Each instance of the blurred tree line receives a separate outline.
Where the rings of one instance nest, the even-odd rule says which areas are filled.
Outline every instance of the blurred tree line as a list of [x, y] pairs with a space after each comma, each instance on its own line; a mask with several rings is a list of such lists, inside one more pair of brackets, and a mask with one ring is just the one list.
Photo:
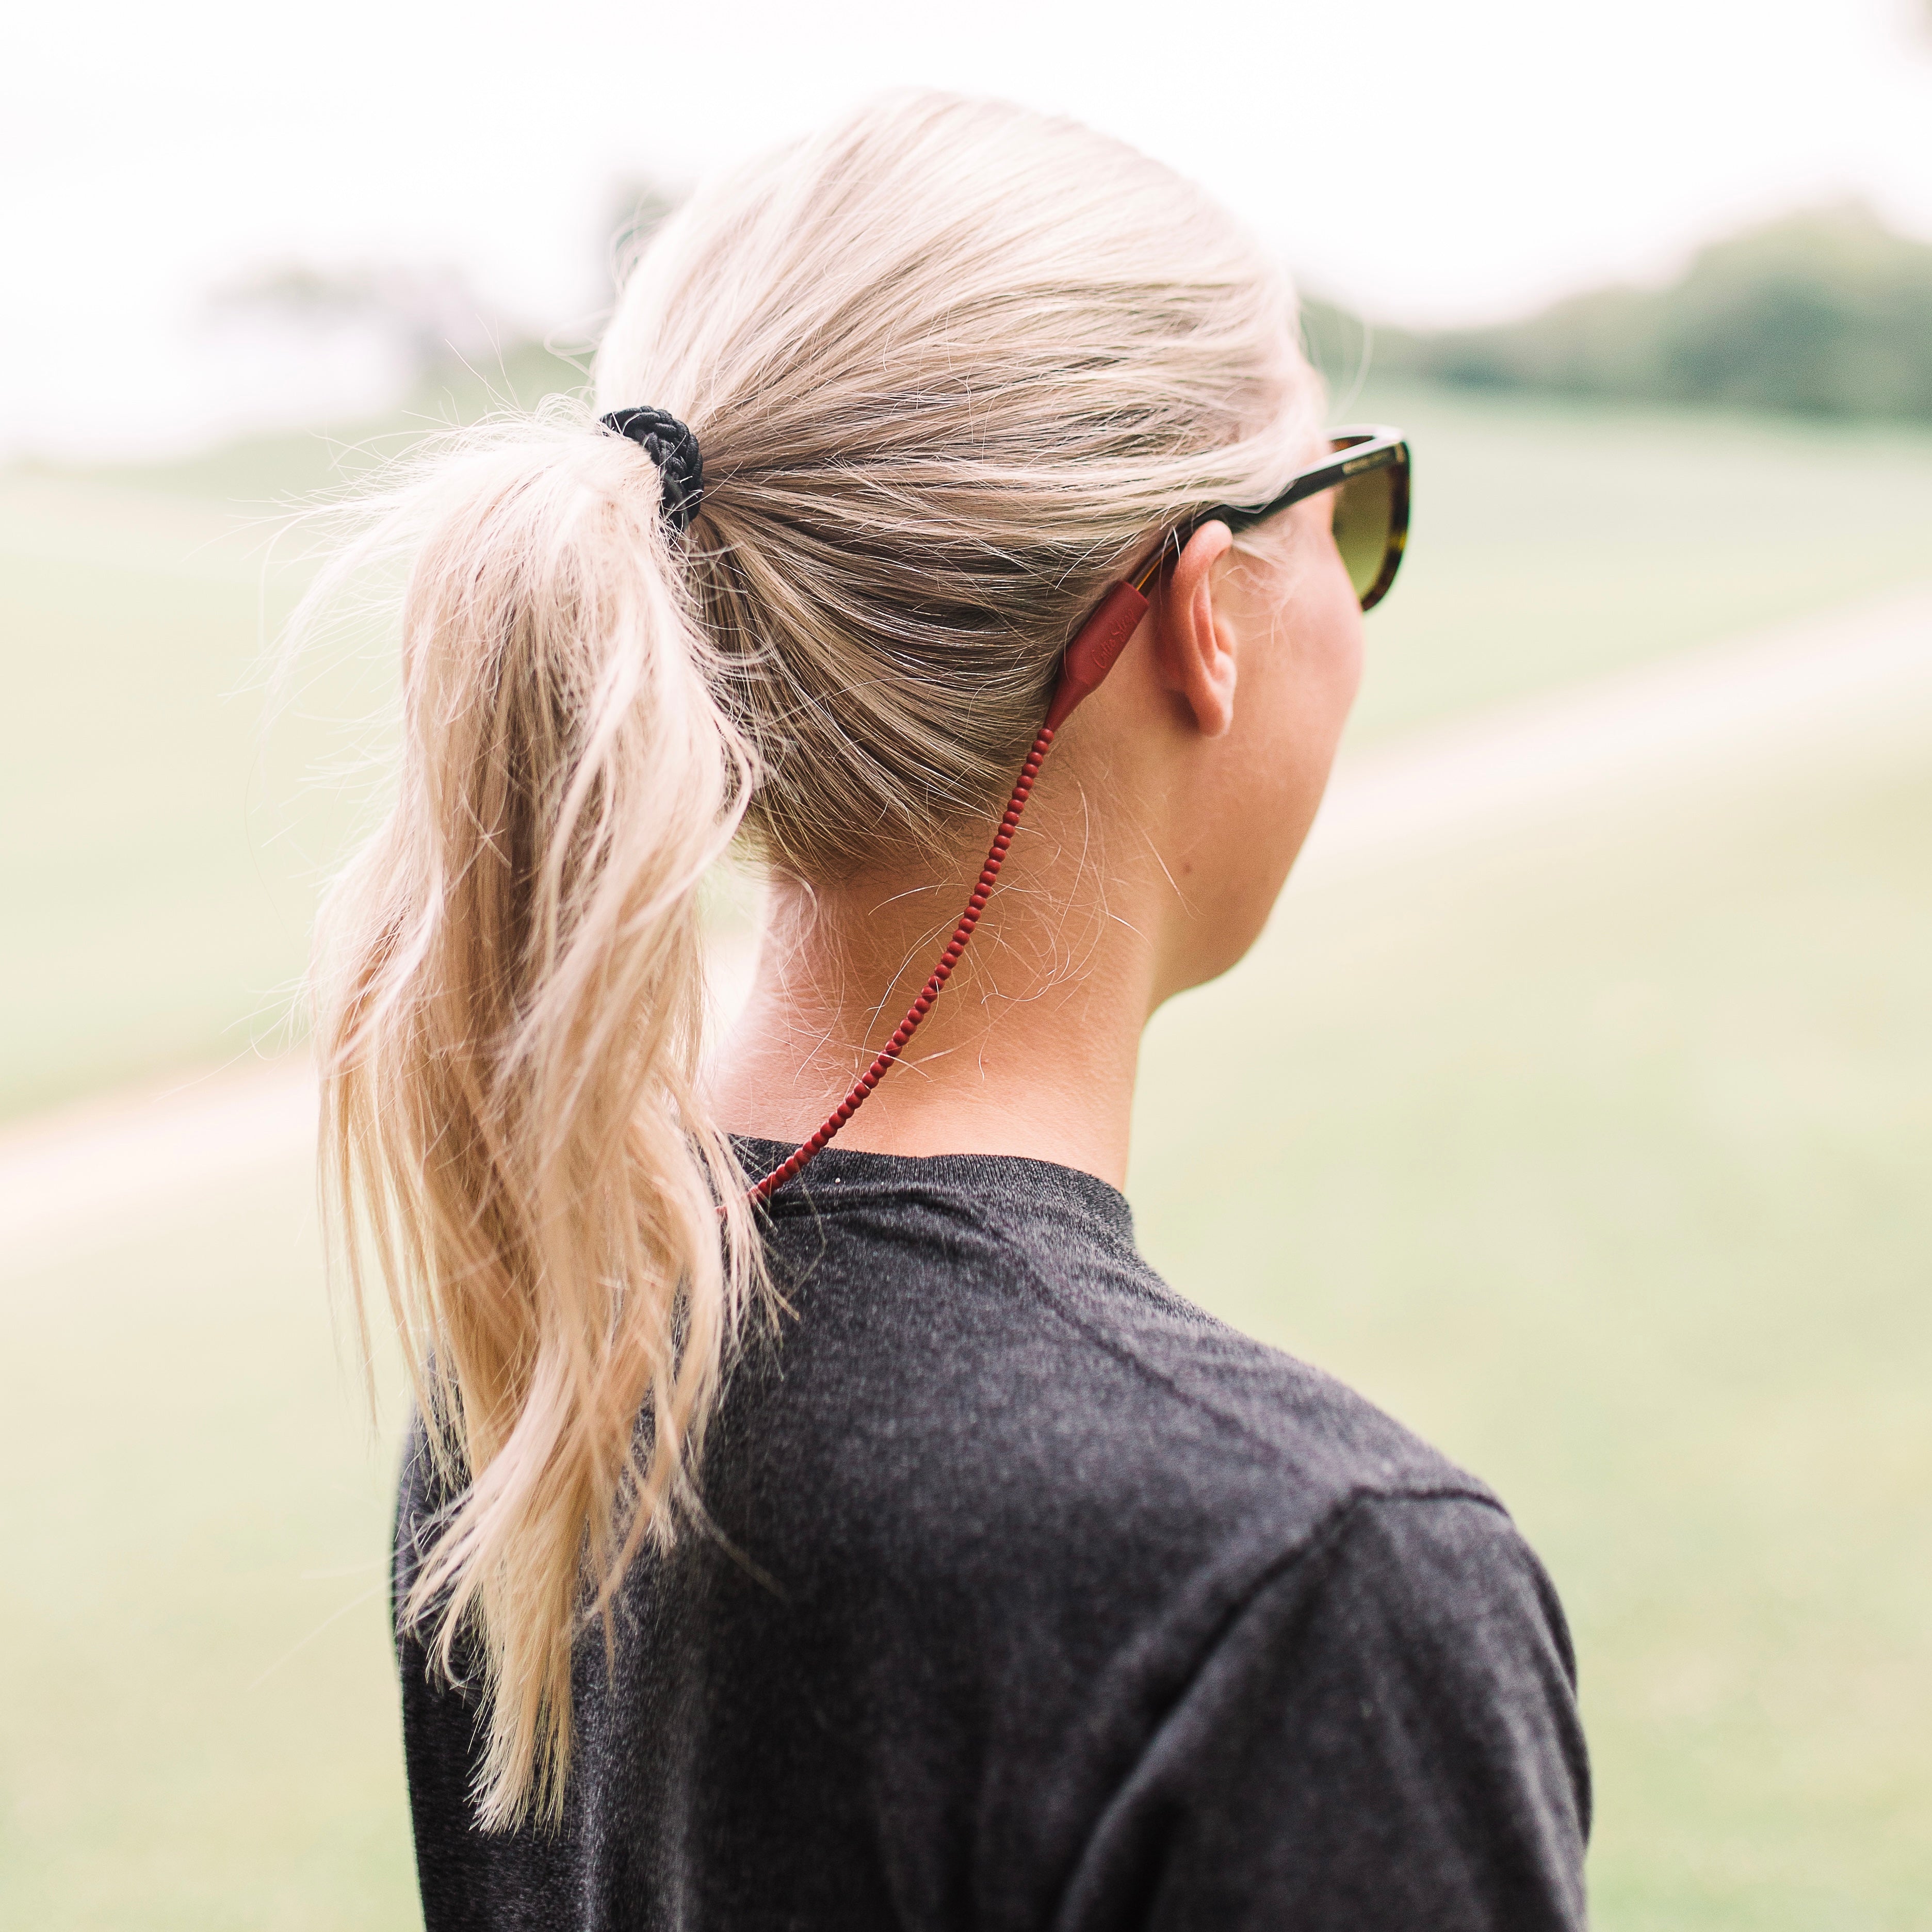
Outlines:
[[[1932, 422], [1932, 246], [1893, 233], [1864, 205], [1850, 203], [1798, 213], [1705, 248], [1676, 283], [1660, 290], [1611, 287], [1575, 297], [1516, 323], [1424, 334], [1375, 325], [1319, 300], [1304, 304], [1304, 326], [1312, 354], [1342, 393], [1361, 369], [1461, 386], [1649, 402]], [[217, 308], [322, 328], [352, 326], [382, 330], [414, 372], [401, 412], [356, 429], [326, 452], [313, 436], [286, 432], [177, 465], [182, 482], [245, 490], [250, 452], [262, 472], [322, 484], [386, 447], [399, 447], [436, 422], [458, 421], [583, 385], [608, 309], [632, 262], [678, 200], [657, 183], [634, 179], [614, 183], [602, 216], [604, 284], [598, 308], [570, 328], [542, 337], [492, 309], [453, 268], [278, 266], [215, 292]]]
[[[1411, 374], [1459, 385], [1660, 402], [1712, 404], [1830, 416], [1932, 420], [1932, 246], [1892, 233], [1868, 207], [1851, 203], [1796, 214], [1704, 248], [1676, 284], [1659, 290], [1614, 287], [1579, 296], [1517, 324], [1424, 334], [1378, 327], [1369, 332], [1367, 355], [1377, 373]], [[1307, 328], [1316, 356], [1332, 370], [1352, 331], [1360, 358], [1362, 327], [1334, 308], [1310, 302]]]
[[229, 502], [290, 502], [334, 489], [433, 431], [507, 409], [530, 409], [553, 392], [581, 391], [588, 379], [596, 341], [628, 267], [678, 202], [676, 196], [650, 180], [624, 179], [613, 184], [599, 224], [602, 289], [588, 312], [564, 327], [542, 332], [493, 304], [459, 268], [446, 263], [372, 261], [326, 265], [296, 258], [258, 267], [209, 290], [203, 318], [210, 326], [263, 325], [319, 341], [334, 331], [362, 331], [380, 338], [392, 350], [402, 382], [399, 393], [361, 419], [254, 433], [175, 459], [133, 465], [143, 484]]

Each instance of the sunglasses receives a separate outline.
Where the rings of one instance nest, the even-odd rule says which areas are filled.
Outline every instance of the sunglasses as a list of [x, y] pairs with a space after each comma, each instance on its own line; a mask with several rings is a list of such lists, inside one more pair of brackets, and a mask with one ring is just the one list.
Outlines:
[[1197, 513], [1173, 530], [1157, 550], [1150, 567], [1136, 575], [1136, 587], [1144, 591], [1164, 560], [1178, 554], [1193, 534], [1206, 524], [1219, 520], [1237, 535], [1301, 501], [1330, 490], [1336, 490], [1330, 524], [1334, 541], [1364, 612], [1384, 598], [1397, 573], [1405, 549], [1409, 514], [1411, 452], [1402, 432], [1383, 425], [1341, 428], [1331, 434], [1330, 456], [1294, 476], [1280, 494], [1263, 504], [1249, 506], [1222, 505]]

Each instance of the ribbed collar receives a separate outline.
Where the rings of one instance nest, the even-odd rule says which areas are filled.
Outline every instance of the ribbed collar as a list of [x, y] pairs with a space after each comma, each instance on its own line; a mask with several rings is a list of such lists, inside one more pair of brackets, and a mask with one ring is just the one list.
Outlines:
[[[776, 1195], [767, 1209], [775, 1220], [835, 1212], [842, 1204], [878, 1205], [905, 1194], [947, 1195], [1034, 1216], [1052, 1216], [1074, 1222], [1108, 1242], [1134, 1250], [1133, 1215], [1121, 1192], [1094, 1174], [1062, 1165], [1020, 1156], [957, 1153], [917, 1157], [830, 1147], [821, 1151], [805, 1172]], [[733, 1136], [733, 1142], [746, 1172], [754, 1178], [770, 1172], [794, 1151], [794, 1144], [752, 1136]]]

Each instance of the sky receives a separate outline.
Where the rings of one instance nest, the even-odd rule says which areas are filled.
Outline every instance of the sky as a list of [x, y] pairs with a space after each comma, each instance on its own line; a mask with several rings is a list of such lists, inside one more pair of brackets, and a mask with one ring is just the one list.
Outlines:
[[546, 0], [545, 5], [350, 0], [298, 8], [262, 0], [187, 0], [172, 8], [71, 1], [15, 18], [0, 79], [0, 217], [10, 283], [0, 295], [0, 454], [125, 455], [191, 447], [253, 426], [353, 413], [386, 400], [404, 373], [378, 343], [292, 341], [210, 327], [208, 292], [271, 266], [401, 264], [458, 269], [497, 311], [532, 329], [592, 325], [613, 182], [640, 176], [682, 185], [890, 86], [914, 84], [998, 94], [1088, 119], [1198, 178], [1283, 252], [1305, 284], [1382, 319], [1424, 325], [1499, 318], [1606, 280], [1666, 278], [1699, 243], [1798, 206], [1858, 194], [1904, 230], [1932, 237], [1932, 8], [1918, 0], [1225, 0], [1213, 8], [979, 0], [971, 7], [796, 0]]

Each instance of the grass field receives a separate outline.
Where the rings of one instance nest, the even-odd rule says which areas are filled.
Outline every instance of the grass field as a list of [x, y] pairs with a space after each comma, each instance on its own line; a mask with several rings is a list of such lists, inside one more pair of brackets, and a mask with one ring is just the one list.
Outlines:
[[[1596, 1922], [1609, 1932], [1899, 1932], [1932, 1924], [1932, 1202], [1922, 1182], [1932, 1128], [1931, 738], [1915, 760], [1772, 775], [1666, 804], [1616, 802], [1439, 861], [1294, 896], [1252, 962], [1164, 1015], [1150, 1040], [1132, 1193], [1148, 1252], [1181, 1286], [1222, 1314], [1348, 1376], [1496, 1484], [1551, 1565], [1574, 1619], [1598, 1780]], [[0, 1922], [68, 1932], [407, 1927], [416, 1918], [380, 1584], [392, 1450], [365, 1441], [332, 1356], [302, 1174], [188, 1210], [172, 1231], [0, 1285], [9, 1346], [0, 1358], [0, 1535], [10, 1558], [0, 1599]]]
[[1130, 1187], [1146, 1251], [1176, 1283], [1239, 1324], [1335, 1370], [1496, 1484], [1551, 1567], [1575, 1625], [1600, 1804], [1592, 1876], [1597, 1923], [1613, 1932], [1932, 1927], [1932, 1195], [1924, 1184], [1932, 1115], [1932, 726], [1909, 761], [1617, 809], [1530, 832], [1456, 862], [1292, 898], [1261, 952], [1228, 982], [1178, 1003], [1155, 1024]]
[[1604, 408], [1431, 388], [1374, 387], [1346, 409], [1352, 418], [1392, 421], [1411, 433], [1416, 468], [1415, 524], [1399, 589], [1370, 619], [1370, 670], [1351, 733], [1358, 744], [1436, 719], [1639, 663], [1932, 574], [1932, 436], [1924, 433]]
[[[1666, 796], [1605, 800], [1441, 858], [1296, 890], [1250, 963], [1161, 1016], [1148, 1041], [1131, 1192], [1150, 1258], [1208, 1306], [1351, 1379], [1496, 1484], [1551, 1566], [1574, 1623], [1598, 1782], [1594, 1911], [1608, 1932], [1904, 1932], [1932, 1924], [1932, 1193], [1923, 1184], [1932, 1118], [1932, 728], [1915, 751], [1788, 764]], [[394, 1416], [370, 1440], [332, 1348], [304, 1172], [179, 1202], [166, 1222], [28, 1273], [0, 1262], [0, 1924], [65, 1932], [407, 1927], [417, 1922], [382, 1594]], [[315, 443], [284, 440], [143, 476], [0, 478], [0, 613], [22, 728], [0, 766], [0, 1114], [246, 1048], [298, 967], [313, 886], [358, 808], [303, 775], [343, 751], [382, 686], [380, 668], [323, 676], [262, 745], [254, 667], [280, 605], [224, 501], [320, 481]], [[1924, 572], [1932, 440], [1383, 392], [1347, 410], [1408, 426], [1419, 452], [1417, 538], [1401, 592], [1373, 621], [1360, 742], [1855, 598]]]
[[[156, 471], [0, 476], [0, 614], [18, 728], [0, 769], [0, 896], [9, 909], [9, 944], [0, 951], [0, 1117], [169, 1068], [242, 1054], [286, 1013], [317, 883], [342, 847], [364, 796], [320, 775], [354, 757], [387, 688], [381, 661], [317, 670], [263, 733], [262, 658], [300, 573], [266, 571], [264, 512], [275, 498], [326, 484], [340, 446], [327, 438], [280, 436]], [[1416, 390], [1370, 392], [1346, 410], [1402, 422], [1417, 446], [1418, 508], [1402, 587], [1371, 622], [1371, 670], [1354, 731], [1358, 742], [1853, 597], [1923, 572], [1932, 508], [1932, 436], [1588, 410]], [[475, 405], [473, 390], [446, 399], [450, 413]]]

